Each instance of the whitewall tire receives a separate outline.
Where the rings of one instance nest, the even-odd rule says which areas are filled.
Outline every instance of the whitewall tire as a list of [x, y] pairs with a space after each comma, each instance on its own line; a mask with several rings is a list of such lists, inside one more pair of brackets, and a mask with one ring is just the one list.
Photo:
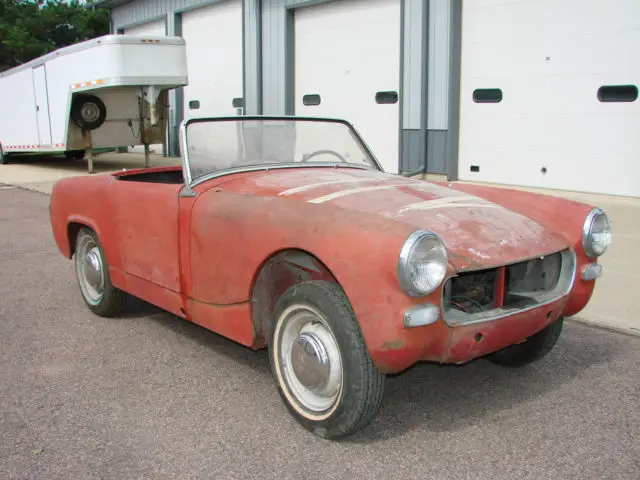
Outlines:
[[323, 281], [311, 281], [292, 286], [280, 298], [274, 310], [271, 325], [269, 348], [271, 368], [278, 391], [288, 410], [301, 425], [315, 434], [325, 438], [336, 439], [350, 435], [366, 427], [378, 412], [382, 400], [384, 388], [384, 375], [377, 371], [367, 351], [355, 316], [345, 295], [338, 285]]

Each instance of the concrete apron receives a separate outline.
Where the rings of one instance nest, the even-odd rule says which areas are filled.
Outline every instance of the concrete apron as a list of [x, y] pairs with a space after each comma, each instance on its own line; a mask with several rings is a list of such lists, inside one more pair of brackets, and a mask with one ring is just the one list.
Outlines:
[[[635, 299], [635, 288], [640, 279], [640, 256], [632, 246], [640, 244], [640, 199], [587, 194], [583, 193], [497, 185], [493, 186], [514, 188], [557, 196], [583, 202], [604, 209], [612, 220], [614, 235], [613, 243], [609, 250], [599, 261], [603, 267], [603, 276], [599, 279], [591, 301], [584, 310], [570, 319], [640, 336], [640, 301]], [[61, 159], [40, 161], [31, 161], [0, 166], [0, 184], [11, 185], [50, 194], [54, 183], [61, 178], [80, 175], [87, 175], [86, 162]], [[141, 168], [144, 164], [143, 155], [135, 153], [110, 153], [100, 155], [95, 163], [96, 173], [104, 173], [125, 169]], [[180, 158], [152, 155], [150, 166], [180, 165]], [[437, 177], [433, 180], [442, 180]]]

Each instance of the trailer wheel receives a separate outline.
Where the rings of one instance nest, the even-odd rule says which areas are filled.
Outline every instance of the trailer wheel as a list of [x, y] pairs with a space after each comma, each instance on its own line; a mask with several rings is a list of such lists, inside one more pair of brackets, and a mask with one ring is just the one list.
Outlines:
[[102, 125], [106, 118], [106, 106], [100, 98], [92, 95], [76, 95], [74, 98], [71, 110], [71, 118], [82, 130], [91, 130], [96, 129]]
[[85, 150], [71, 150], [65, 152], [65, 156], [67, 159], [80, 160], [84, 159], [85, 155]]

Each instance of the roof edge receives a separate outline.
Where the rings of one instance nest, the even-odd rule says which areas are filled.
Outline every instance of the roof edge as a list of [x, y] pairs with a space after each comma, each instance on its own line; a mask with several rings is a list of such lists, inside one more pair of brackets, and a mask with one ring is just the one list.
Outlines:
[[98, 0], [94, 2], [93, 6], [97, 8], [101, 8], [110, 9], [118, 7], [133, 2], [133, 0]]

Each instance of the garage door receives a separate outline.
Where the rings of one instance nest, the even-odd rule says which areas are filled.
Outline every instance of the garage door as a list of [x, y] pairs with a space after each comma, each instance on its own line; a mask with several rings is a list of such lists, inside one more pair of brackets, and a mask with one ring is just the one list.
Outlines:
[[460, 142], [459, 173], [461, 179], [622, 195], [640, 196], [640, 104], [637, 87], [640, 83], [640, 3], [636, 0], [552, 0], [529, 2], [514, 0], [497, 2], [485, 0], [464, 0], [463, 15]]
[[399, 97], [400, 37], [400, 0], [346, 0], [344, 1], [297, 9], [295, 13], [295, 64], [295, 114], [300, 115], [341, 117], [352, 123], [372, 149], [385, 171], [397, 173], [399, 168]]
[[233, 115], [237, 112], [234, 107], [234, 98], [236, 106], [242, 100], [243, 84], [242, 5], [240, 0], [231, 0], [187, 12], [182, 15], [182, 32], [186, 43], [187, 61], [189, 73], [189, 85], [184, 88], [185, 117], [216, 115]]
[[125, 34], [142, 36], [143, 35], [147, 35], [162, 36], [166, 35], [165, 19], [149, 22], [139, 25], [123, 29]]

